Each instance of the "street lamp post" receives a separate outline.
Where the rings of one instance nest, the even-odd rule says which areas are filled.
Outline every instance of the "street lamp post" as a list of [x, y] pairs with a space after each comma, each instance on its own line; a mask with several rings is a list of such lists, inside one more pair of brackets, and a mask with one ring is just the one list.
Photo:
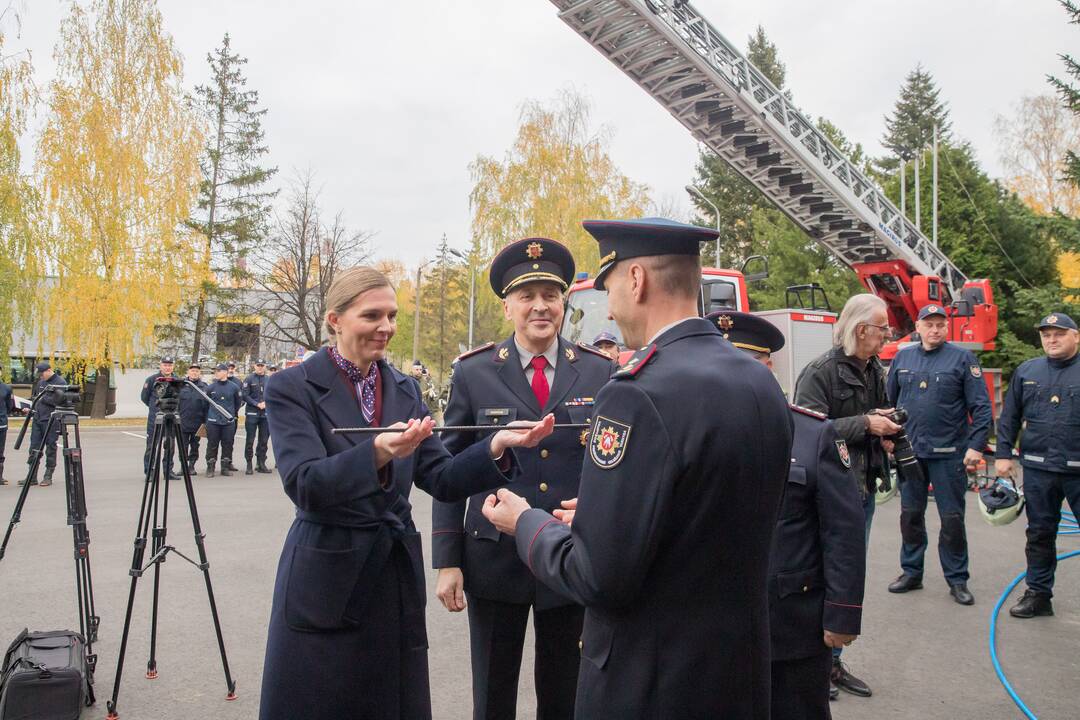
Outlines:
[[688, 185], [684, 187], [688, 193], [696, 197], [710, 206], [714, 213], [715, 224], [717, 233], [715, 256], [715, 267], [720, 267], [720, 217], [718, 207], [697, 187], [693, 185]]
[[414, 328], [413, 337], [413, 342], [412, 361], [417, 360], [419, 355], [420, 331], [421, 284], [422, 269], [435, 261], [432, 260], [419, 264], [416, 271], [415, 290]]
[[469, 270], [470, 278], [469, 312], [468, 335], [468, 347], [470, 350], [473, 346], [474, 338], [475, 293], [475, 283], [476, 271], [469, 258], [460, 251], [450, 248], [449, 252], [465, 262]]

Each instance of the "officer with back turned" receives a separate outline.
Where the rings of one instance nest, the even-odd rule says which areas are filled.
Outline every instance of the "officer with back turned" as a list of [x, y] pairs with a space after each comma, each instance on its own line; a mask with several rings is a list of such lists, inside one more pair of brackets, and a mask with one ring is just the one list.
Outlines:
[[[40, 486], [51, 485], [56, 462], [56, 450], [59, 433], [59, 425], [55, 423], [47, 438], [45, 432], [48, 426], [50, 416], [57, 406], [57, 399], [55, 393], [44, 393], [47, 387], [53, 385], [67, 385], [64, 377], [52, 369], [50, 363], [44, 361], [37, 364], [36, 368], [40, 374], [39, 379], [34, 385], [33, 397], [40, 398], [35, 407], [31, 430], [30, 451], [27, 464], [31, 464], [44, 439], [45, 463], [45, 472]], [[37, 484], [36, 472], [30, 480], [31, 484]], [[20, 486], [25, 483], [26, 479], [19, 481]]]
[[[205, 398], [194, 388], [186, 384], [180, 389], [179, 404], [180, 427], [184, 440], [181, 452], [186, 452], [190, 476], [197, 476], [196, 465], [199, 455], [200, 438], [197, 431], [206, 423], [209, 405]], [[208, 390], [208, 386], [201, 378], [201, 365], [196, 363], [189, 366], [187, 372], [187, 380], [195, 385], [205, 394]]]
[[219, 447], [221, 451], [221, 476], [229, 476], [233, 470], [232, 462], [233, 444], [237, 426], [237, 414], [242, 404], [241, 386], [228, 377], [228, 365], [220, 364], [215, 368], [215, 380], [208, 386], [207, 395], [232, 416], [228, 418], [212, 405], [208, 409], [206, 425], [207, 439], [207, 466], [206, 477], [214, 477]]
[[1026, 552], [1027, 562], [1026, 591], [1018, 603], [1010, 609], [1011, 616], [1019, 618], [1053, 615], [1052, 594], [1056, 564], [1056, 539], [1063, 500], [1067, 499], [1074, 514], [1080, 517], [1080, 361], [1077, 356], [1080, 338], [1075, 320], [1062, 313], [1050, 313], [1037, 325], [1045, 356], [1028, 360], [1017, 368], [1010, 382], [998, 426], [995, 469], [998, 476], [1009, 477], [1013, 472], [1013, 448], [1019, 445], [1020, 463], [1023, 468], [1023, 487], [1028, 522]]
[[[242, 383], [243, 398], [245, 405], [245, 445], [246, 475], [253, 475], [252, 458], [258, 460], [255, 469], [260, 473], [271, 473], [266, 464], [269, 427], [266, 415], [265, 390], [267, 378], [265, 360], [260, 358], [255, 361], [254, 370]], [[258, 442], [256, 446], [256, 434]]]
[[[768, 590], [772, 655], [772, 720], [829, 719], [831, 649], [851, 644], [860, 634], [865, 571], [864, 515], [847, 445], [824, 414], [791, 405], [794, 431], [790, 466], [771, 553]], [[726, 340], [772, 369], [771, 355], [785, 345], [781, 331], [762, 317], [734, 311], [720, 311], [706, 316], [715, 322]]]

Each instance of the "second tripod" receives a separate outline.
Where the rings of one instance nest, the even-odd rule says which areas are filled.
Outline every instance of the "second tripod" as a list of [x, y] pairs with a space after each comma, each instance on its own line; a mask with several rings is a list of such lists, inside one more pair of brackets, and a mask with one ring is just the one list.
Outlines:
[[[170, 482], [163, 476], [164, 458], [171, 458], [176, 450], [185, 447], [179, 420], [179, 390], [187, 381], [170, 378], [158, 378], [153, 389], [158, 399], [158, 408], [151, 440], [150, 464], [146, 475], [130, 571], [131, 582], [112, 695], [107, 704], [109, 720], [118, 718], [117, 703], [138, 580], [150, 567], [154, 569], [150, 638], [150, 656], [147, 664], [146, 679], [157, 678], [156, 645], [161, 565], [171, 552], [197, 567], [203, 575], [227, 687], [227, 701], [236, 699], [236, 684], [230, 673], [222, 631], [211, 581], [203, 534], [195, 500], [187, 454], [179, 452], [179, 462], [199, 560], [191, 559], [166, 542]], [[144, 563], [144, 556], [149, 539], [151, 543], [151, 557]]]

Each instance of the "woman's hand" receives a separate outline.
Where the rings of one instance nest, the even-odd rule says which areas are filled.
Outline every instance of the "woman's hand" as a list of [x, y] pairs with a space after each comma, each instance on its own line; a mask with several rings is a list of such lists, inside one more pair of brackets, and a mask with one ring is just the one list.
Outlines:
[[431, 436], [435, 423], [430, 417], [426, 417], [422, 420], [416, 419], [409, 419], [407, 423], [398, 422], [388, 427], [392, 429], [404, 428], [403, 432], [381, 433], [375, 436], [374, 444], [376, 455], [376, 468], [380, 469], [393, 459], [406, 457], [412, 454], [421, 443]]
[[553, 516], [568, 526], [571, 526], [575, 515], [578, 501], [576, 497], [568, 500], [560, 501], [561, 509], [557, 509], [553, 510]]
[[542, 440], [552, 433], [554, 424], [554, 416], [550, 413], [538, 422], [526, 421], [516, 421], [494, 435], [491, 441], [491, 455], [493, 459], [500, 459], [507, 448], [518, 447], [534, 447]]

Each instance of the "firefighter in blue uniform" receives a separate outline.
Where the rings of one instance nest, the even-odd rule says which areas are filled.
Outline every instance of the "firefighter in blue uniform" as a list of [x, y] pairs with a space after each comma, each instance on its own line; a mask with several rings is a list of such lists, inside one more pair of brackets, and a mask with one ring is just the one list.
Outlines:
[[[269, 427], [266, 415], [265, 390], [267, 378], [265, 360], [260, 358], [255, 361], [254, 370], [243, 382], [242, 387], [245, 406], [245, 445], [246, 475], [253, 475], [253, 454], [257, 463], [254, 469], [261, 473], [271, 473], [266, 464]], [[256, 446], [256, 434], [258, 442]]]
[[1077, 355], [1080, 338], [1075, 321], [1063, 313], [1052, 313], [1042, 319], [1038, 326], [1045, 356], [1028, 360], [1017, 368], [1010, 382], [998, 426], [995, 468], [997, 476], [1010, 476], [1013, 472], [1013, 449], [1018, 443], [1028, 524], [1026, 550], [1027, 564], [1026, 591], [1018, 603], [1009, 610], [1012, 617], [1023, 618], [1054, 614], [1051, 600], [1056, 564], [1056, 539], [1063, 500], [1067, 499], [1074, 514], [1080, 515], [1080, 362]]
[[[39, 379], [34, 385], [32, 397], [41, 397], [34, 409], [33, 423], [31, 427], [30, 451], [27, 464], [32, 464], [35, 452], [39, 449], [44, 438], [45, 470], [41, 486], [51, 485], [56, 462], [56, 452], [59, 435], [59, 424], [54, 424], [46, 438], [46, 431], [52, 413], [56, 408], [58, 402], [54, 393], [42, 394], [48, 385], [67, 385], [64, 377], [52, 369], [50, 363], [44, 361], [37, 364], [36, 368], [40, 374]], [[38, 484], [36, 474], [30, 479], [31, 484]], [[26, 479], [19, 481], [19, 486], [25, 483]]]
[[234, 468], [232, 462], [233, 444], [237, 426], [237, 414], [242, 404], [241, 386], [228, 377], [228, 366], [220, 363], [215, 370], [215, 380], [209, 386], [207, 393], [211, 399], [232, 415], [231, 419], [224, 416], [218, 409], [211, 405], [208, 409], [206, 425], [207, 439], [207, 464], [206, 477], [214, 477], [219, 445], [221, 450], [221, 476], [230, 476]]
[[946, 341], [949, 323], [943, 306], [932, 304], [923, 307], [918, 314], [916, 326], [921, 342], [899, 350], [892, 362], [887, 379], [887, 393], [891, 403], [909, 413], [906, 430], [922, 472], [923, 479], [903, 478], [900, 484], [902, 545], [900, 557], [902, 573], [887, 589], [895, 594], [921, 588], [925, 553], [928, 543], [925, 522], [929, 485], [933, 486], [941, 524], [938, 542], [939, 559], [953, 599], [961, 605], [973, 605], [974, 597], [967, 587], [969, 577], [965, 517], [967, 482], [965, 466], [974, 467], [982, 460], [992, 423], [991, 406], [981, 367], [973, 353]]
[[[437, 595], [450, 612], [468, 608], [472, 667], [474, 719], [489, 720], [515, 717], [519, 673], [530, 606], [534, 616], [537, 719], [572, 719], [579, 658], [578, 646], [585, 609], [538, 582], [518, 557], [512, 538], [503, 536], [480, 512], [487, 493], [480, 493], [467, 502], [433, 503], [433, 566], [439, 569]], [[571, 344], [559, 335], [563, 314], [563, 294], [574, 277], [575, 264], [569, 251], [561, 244], [545, 238], [529, 238], [509, 244], [491, 262], [490, 277], [493, 290], [503, 301], [506, 318], [514, 324], [514, 334], [499, 344], [489, 343], [462, 356], [455, 362], [450, 399], [443, 418], [446, 425], [502, 425], [515, 420], [537, 420], [552, 412], [557, 423], [588, 423], [596, 395], [615, 369], [611, 360], [588, 345]], [[553, 512], [562, 502], [576, 497], [585, 446], [585, 431], [558, 430], [534, 448], [516, 451], [522, 472], [508, 487], [537, 507]], [[455, 455], [477, 442], [479, 433], [445, 433], [443, 443]]]
[[[163, 356], [159, 363], [159, 371], [145, 379], [141, 394], [141, 400], [148, 408], [148, 413], [146, 425], [146, 446], [144, 454], [144, 475], [149, 472], [153, 433], [157, 412], [158, 398], [154, 391], [154, 386], [159, 378], [174, 378], [175, 359], [171, 356]], [[171, 455], [163, 459], [166, 478], [175, 479], [173, 471], [173, 458]], [[182, 450], [176, 447], [175, 452], [179, 452]]]
[[[184, 440], [181, 452], [186, 453], [190, 475], [197, 476], [196, 465], [199, 455], [200, 438], [197, 431], [206, 423], [209, 404], [194, 388], [185, 384], [180, 390], [178, 414], [179, 413], [181, 430]], [[208, 392], [208, 386], [201, 378], [201, 365], [196, 363], [189, 366], [187, 372], [187, 380], [199, 388], [204, 393]]]
[[[638, 348], [597, 395], [577, 503], [570, 525], [503, 488], [485, 500], [484, 513], [501, 531], [514, 534], [519, 555], [541, 582], [586, 606], [576, 704], [578, 718], [653, 718], [766, 720], [770, 715], [770, 647], [767, 586], [770, 548], [789, 465], [792, 419], [780, 386], [768, 370], [723, 339], [715, 324], [698, 316], [701, 275], [698, 243], [715, 239], [716, 231], [655, 218], [583, 223], [598, 240], [601, 266], [593, 286], [608, 293], [608, 309], [629, 348]], [[700, 412], [705, 399], [715, 404], [716, 412]]]
[[[860, 634], [865, 572], [864, 512], [846, 444], [823, 414], [791, 404], [794, 429], [791, 462], [771, 553], [769, 577], [769, 596], [772, 661], [772, 720], [804, 720], [829, 717], [831, 648], [849, 645]], [[706, 316], [715, 322], [726, 340], [772, 369], [771, 354], [784, 347], [785, 339], [778, 328], [763, 318], [742, 312], [720, 311]]]

